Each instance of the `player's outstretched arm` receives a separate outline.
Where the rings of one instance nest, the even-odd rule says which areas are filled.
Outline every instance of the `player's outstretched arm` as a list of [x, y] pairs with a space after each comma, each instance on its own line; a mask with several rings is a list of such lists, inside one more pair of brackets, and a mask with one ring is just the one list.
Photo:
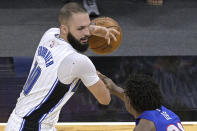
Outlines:
[[111, 28], [102, 27], [102, 26], [93, 25], [89, 25], [90, 34], [93, 35], [105, 38], [107, 40], [108, 44], [110, 44], [110, 40], [111, 38], [115, 41], [117, 41], [116, 35], [118, 34], [119, 36], [120, 32], [115, 29]]
[[124, 102], [125, 102], [125, 98], [124, 100], [125, 96], [124, 98], [125, 92], [124, 94], [124, 89], [116, 85], [111, 79], [104, 75], [99, 72], [97, 72], [97, 73], [100, 78], [105, 84], [110, 91], [110, 93], [118, 97]]
[[102, 104], [107, 105], [110, 103], [111, 99], [110, 93], [109, 91], [103, 82], [98, 76], [96, 72], [96, 69], [91, 60], [86, 56], [81, 54], [75, 53], [74, 54], [67, 56], [62, 62], [58, 70], [58, 78], [61, 82], [65, 84], [68, 84], [73, 83], [71, 82], [77, 78], [82, 80], [83, 83], [94, 96], [98, 101], [98, 102]]
[[89, 90], [94, 96], [98, 101], [100, 104], [107, 105], [110, 103], [111, 99], [110, 93], [108, 89], [106, 87], [102, 80], [99, 79], [98, 82], [91, 86], [87, 87]]

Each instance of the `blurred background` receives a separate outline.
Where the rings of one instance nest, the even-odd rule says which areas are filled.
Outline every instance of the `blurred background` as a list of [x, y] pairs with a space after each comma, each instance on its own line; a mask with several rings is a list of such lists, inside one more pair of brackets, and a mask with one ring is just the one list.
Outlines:
[[[100, 56], [95, 54], [89, 50], [84, 54], [88, 55], [95, 65], [96, 68], [111, 78], [119, 85], [124, 87], [124, 81], [130, 73], [145, 73], [151, 75], [156, 81], [160, 85], [164, 99], [164, 105], [172, 110], [179, 115], [182, 121], [197, 121], [197, 41], [197, 0], [160, 0], [156, 1], [148, 0], [86, 0], [75, 0], [86, 7], [92, 19], [99, 16], [108, 16], [113, 18], [120, 23], [123, 33], [123, 38], [122, 43], [119, 49], [113, 53], [105, 56]], [[34, 54], [38, 44], [44, 32], [51, 27], [58, 27], [58, 23], [57, 18], [59, 10], [68, 0], [22, 0], [18, 1], [10, 0], [1, 0], [0, 5], [0, 122], [7, 122], [8, 117], [14, 107], [28, 75]], [[90, 122], [94, 121], [105, 122], [119, 122], [134, 121], [133, 117], [127, 113], [123, 103], [114, 96], [109, 106], [104, 106], [99, 104], [82, 84], [74, 96], [69, 101], [63, 109], [60, 116], [60, 122]]]

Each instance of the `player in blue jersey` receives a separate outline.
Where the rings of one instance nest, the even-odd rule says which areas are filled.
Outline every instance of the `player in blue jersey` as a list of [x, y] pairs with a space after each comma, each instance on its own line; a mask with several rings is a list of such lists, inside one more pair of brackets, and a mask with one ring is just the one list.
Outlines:
[[102, 79], [110, 91], [111, 94], [115, 95], [121, 99], [125, 104], [125, 106], [128, 112], [132, 114], [136, 120], [136, 126], [134, 130], [135, 131], [184, 131], [183, 127], [179, 118], [176, 114], [162, 105], [162, 97], [160, 89], [158, 84], [156, 84], [154, 80], [149, 76], [145, 75], [135, 75], [129, 76], [129, 77], [126, 82], [126, 85], [124, 89], [117, 86], [112, 80], [105, 76], [100, 73], [98, 73], [100, 78]]

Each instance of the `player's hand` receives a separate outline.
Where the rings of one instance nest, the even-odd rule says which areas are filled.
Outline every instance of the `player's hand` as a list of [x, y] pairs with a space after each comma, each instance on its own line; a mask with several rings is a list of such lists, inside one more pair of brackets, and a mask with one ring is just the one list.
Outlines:
[[100, 79], [104, 82], [108, 89], [112, 90], [113, 82], [111, 79], [106, 76], [102, 74], [98, 71], [97, 72], [97, 73]]
[[106, 76], [102, 74], [98, 71], [97, 72], [97, 73], [99, 77], [104, 83], [109, 90], [111, 94], [113, 94], [117, 92], [120, 92], [120, 87], [117, 86], [111, 79]]
[[125, 98], [125, 92], [123, 88], [119, 87], [109, 78], [97, 71], [97, 73], [100, 78], [105, 84], [109, 90], [111, 94], [112, 94], [118, 97], [119, 97], [124, 103], [126, 99]]
[[109, 45], [112, 38], [114, 41], [117, 41], [116, 35], [118, 35], [121, 33], [115, 29], [111, 28], [107, 28], [102, 26], [92, 25], [89, 26], [89, 27], [91, 35], [99, 36], [100, 37], [104, 37], [107, 41], [107, 42]]

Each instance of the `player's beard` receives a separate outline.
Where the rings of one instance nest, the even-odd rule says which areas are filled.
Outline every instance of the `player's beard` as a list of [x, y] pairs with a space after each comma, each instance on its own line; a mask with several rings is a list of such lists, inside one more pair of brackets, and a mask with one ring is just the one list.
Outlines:
[[[67, 37], [68, 41], [72, 46], [73, 48], [77, 50], [77, 51], [82, 53], [86, 51], [87, 51], [88, 47], [89, 47], [89, 43], [87, 42], [88, 43], [83, 43], [83, 44], [78, 40], [69, 32]], [[85, 39], [89, 37], [87, 36], [83, 38], [80, 39]]]

